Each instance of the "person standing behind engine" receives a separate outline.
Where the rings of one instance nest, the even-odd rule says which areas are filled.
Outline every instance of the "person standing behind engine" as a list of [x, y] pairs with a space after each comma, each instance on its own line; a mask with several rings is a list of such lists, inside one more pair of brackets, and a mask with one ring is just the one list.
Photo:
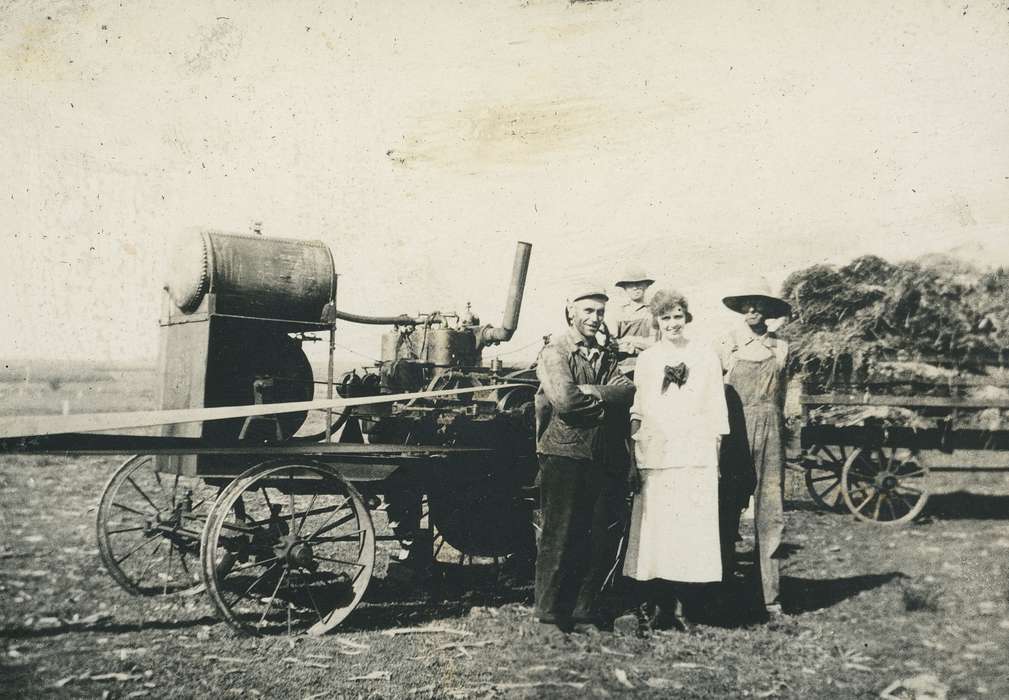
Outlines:
[[573, 290], [566, 307], [567, 330], [555, 336], [539, 355], [536, 370], [540, 385], [535, 399], [537, 447], [540, 469], [542, 528], [536, 565], [535, 592], [535, 614], [540, 622], [554, 624], [563, 630], [586, 631], [587, 627], [600, 624], [595, 600], [615, 559], [619, 538], [628, 461], [626, 447], [619, 431], [614, 429], [610, 414], [624, 413], [633, 400], [634, 386], [620, 371], [614, 351], [597, 341], [608, 297], [602, 288], [588, 283]]
[[620, 356], [620, 367], [622, 372], [629, 375], [633, 373], [637, 356], [656, 342], [658, 335], [652, 314], [644, 300], [646, 290], [655, 282], [643, 269], [630, 265], [615, 285], [623, 290], [627, 300], [617, 308], [615, 323], [610, 323]]

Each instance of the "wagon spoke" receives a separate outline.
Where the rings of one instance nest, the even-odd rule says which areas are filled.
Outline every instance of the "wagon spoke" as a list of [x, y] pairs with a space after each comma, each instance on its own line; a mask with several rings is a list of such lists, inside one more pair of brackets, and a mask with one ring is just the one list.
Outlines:
[[345, 535], [337, 536], [330, 536], [316, 537], [305, 540], [311, 543], [346, 542], [351, 541], [356, 541], [360, 539], [360, 535], [366, 531], [362, 529], [359, 529], [349, 532]]
[[324, 556], [315, 554], [313, 558], [344, 565], [357, 567], [362, 569], [366, 566], [360, 563], [348, 561]]
[[301, 520], [295, 533], [296, 536], [300, 534], [303, 528], [304, 528], [305, 522], [315, 503], [319, 493], [313, 493], [307, 510], [302, 515]]
[[166, 577], [163, 582], [163, 594], [167, 594], [170, 580], [171, 582], [174, 546], [170, 545], [168, 552]]
[[323, 529], [329, 522], [333, 515], [343, 509], [343, 507], [350, 502], [350, 497], [345, 497], [343, 501], [338, 506], [334, 507], [328, 518], [324, 521], [323, 526], [321, 526], [307, 539], [309, 539], [323, 532], [328, 531]]
[[304, 588], [310, 601], [312, 606], [316, 613], [318, 617], [320, 622], [324, 622], [324, 616], [320, 610], [316, 600], [314, 596], [311, 591], [311, 585], [305, 585]]
[[926, 471], [923, 469], [916, 470], [918, 471], [902, 474], [899, 475], [901, 479], [910, 478], [921, 478], [926, 475]]
[[152, 552], [146, 564], [137, 578], [138, 583], [146, 580], [147, 575], [156, 562], [157, 563], [162, 558], [155, 558], [156, 555], [164, 542], [164, 540], [159, 539], [157, 545]]
[[826, 453], [830, 458], [831, 462], [835, 463], [839, 462], [837, 458], [830, 449], [829, 447], [825, 446], [821, 446], [821, 452]]
[[246, 589], [242, 594], [238, 596], [232, 604], [232, 606], [237, 606], [239, 602], [247, 598], [253, 589], [269, 574], [280, 565], [276, 563], [272, 565], [255, 579]]
[[313, 534], [305, 539], [312, 540], [319, 535], [333, 530], [355, 519], [356, 515], [352, 510], [351, 513], [334, 522], [319, 528]]
[[111, 505], [139, 516], [146, 518], [149, 514], [139, 511], [131, 507], [125, 505], [118, 502], [113, 502]]
[[160, 512], [161, 510], [148, 496], [136, 483], [130, 475], [126, 480], [130, 483], [133, 487], [143, 498], [156, 512]]
[[906, 491], [919, 496], [923, 495], [923, 491], [917, 488], [900, 483], [894, 490], [895, 492]]
[[146, 529], [144, 526], [137, 526], [131, 527], [121, 528], [113, 530], [108, 530], [107, 534], [111, 535], [124, 533], [138, 531], [142, 531]]
[[287, 576], [289, 570], [285, 567], [283, 572], [278, 580], [271, 596], [268, 601], [264, 601], [265, 605], [265, 608], [259, 622], [260, 627], [264, 625], [266, 617], [276, 599], [277, 594], [281, 585]]
[[252, 568], [265, 565], [270, 564], [272, 569], [272, 563], [278, 561], [280, 557], [275, 556], [266, 559], [250, 562], [236, 566], [231, 567], [229, 570], [229, 574], [246, 570]]
[[875, 507], [873, 515], [873, 520], [879, 520], [880, 511], [883, 501], [886, 496], [882, 493], [877, 495]]
[[144, 539], [145, 540], [132, 548], [124, 555], [114, 562], [119, 565], [139, 550], [152, 542], [158, 542], [159, 544], [163, 541], [161, 538], [152, 536]]

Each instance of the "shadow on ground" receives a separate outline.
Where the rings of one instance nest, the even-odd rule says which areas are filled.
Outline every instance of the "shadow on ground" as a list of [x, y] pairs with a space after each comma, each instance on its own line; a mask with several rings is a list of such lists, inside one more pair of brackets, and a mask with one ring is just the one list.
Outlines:
[[949, 493], [935, 494], [930, 497], [921, 516], [945, 519], [984, 520], [995, 519], [1009, 520], [1009, 495], [995, 495], [977, 494], [964, 491], [958, 491]]

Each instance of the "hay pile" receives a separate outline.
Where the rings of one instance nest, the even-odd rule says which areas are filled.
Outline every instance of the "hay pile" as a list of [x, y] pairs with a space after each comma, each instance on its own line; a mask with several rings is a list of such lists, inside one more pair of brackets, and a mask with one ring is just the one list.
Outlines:
[[[790, 373], [800, 376], [807, 392], [870, 391], [874, 394], [949, 396], [987, 396], [1001, 398], [1009, 381], [1004, 369], [1009, 363], [1009, 270], [982, 271], [949, 257], [936, 256], [895, 264], [875, 256], [863, 256], [842, 267], [818, 264], [791, 274], [783, 284], [783, 295], [793, 305], [793, 318], [779, 332], [792, 346]], [[1009, 426], [1009, 413], [992, 410], [963, 413], [956, 423], [964, 427]], [[885, 417], [872, 408], [873, 417], [907, 425], [935, 424], [933, 415], [926, 418], [919, 412], [890, 409]], [[852, 407], [823, 408], [821, 420], [837, 424], [859, 422], [866, 410], [854, 411]]]
[[924, 383], [935, 380], [934, 372], [943, 367], [978, 373], [985, 365], [1009, 363], [1009, 271], [1002, 269], [984, 272], [949, 259], [938, 258], [894, 264], [875, 256], [863, 256], [840, 268], [820, 264], [792, 273], [783, 284], [783, 294], [793, 306], [793, 319], [781, 331], [793, 348], [792, 370], [808, 382], [821, 385], [918, 378]]

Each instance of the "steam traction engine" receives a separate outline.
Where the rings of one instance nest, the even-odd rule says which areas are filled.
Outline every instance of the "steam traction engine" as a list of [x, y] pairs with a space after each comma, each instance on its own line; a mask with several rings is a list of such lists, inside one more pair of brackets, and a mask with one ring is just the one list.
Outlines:
[[[149, 595], [177, 592], [202, 581], [219, 613], [235, 628], [252, 633], [275, 631], [323, 633], [341, 622], [361, 600], [375, 567], [377, 540], [410, 542], [410, 558], [430, 559], [445, 541], [462, 555], [497, 557], [532, 548], [530, 487], [535, 475], [532, 402], [537, 383], [528, 370], [507, 370], [496, 360], [484, 367], [482, 349], [510, 339], [518, 322], [531, 245], [518, 243], [503, 325], [481, 325], [473, 314], [363, 316], [338, 310], [333, 257], [324, 243], [205, 232], [181, 249], [170, 270], [161, 325], [160, 365], [162, 409], [188, 409], [311, 401], [320, 391], [352, 400], [354, 406], [328, 410], [319, 429], [309, 430], [304, 411], [162, 426], [161, 436], [132, 439], [150, 449], [126, 462], [109, 481], [98, 509], [100, 555], [113, 577], [131, 593]], [[334, 378], [334, 335], [337, 321], [390, 326], [382, 339], [382, 359], [377, 365]], [[329, 366], [326, 381], [316, 381], [302, 344], [329, 336]], [[376, 532], [371, 512], [385, 509], [395, 532]]]

